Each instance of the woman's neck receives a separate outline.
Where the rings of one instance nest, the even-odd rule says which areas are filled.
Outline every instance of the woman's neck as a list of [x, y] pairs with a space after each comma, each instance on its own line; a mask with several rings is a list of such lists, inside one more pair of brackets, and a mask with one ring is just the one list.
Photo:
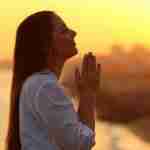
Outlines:
[[49, 63], [48, 68], [48, 69], [54, 73], [59, 80], [64, 64], [64, 61], [60, 61], [60, 59], [58, 60], [57, 58], [58, 61], [52, 64], [53, 63]]

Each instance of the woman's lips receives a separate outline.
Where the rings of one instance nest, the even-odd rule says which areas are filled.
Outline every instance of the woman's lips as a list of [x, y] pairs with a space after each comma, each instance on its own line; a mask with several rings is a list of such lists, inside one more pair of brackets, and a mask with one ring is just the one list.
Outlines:
[[70, 45], [76, 46], [76, 42], [71, 40], [69, 41]]

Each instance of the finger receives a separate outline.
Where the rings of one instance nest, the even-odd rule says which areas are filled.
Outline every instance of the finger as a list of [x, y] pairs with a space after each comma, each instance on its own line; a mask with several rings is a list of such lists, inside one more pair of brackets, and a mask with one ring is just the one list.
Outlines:
[[97, 73], [97, 77], [98, 83], [100, 81], [101, 69], [101, 64], [97, 64], [96, 75]]
[[101, 71], [101, 64], [97, 64], [97, 70], [99, 74]]
[[96, 57], [91, 53], [89, 53], [88, 58], [88, 69], [89, 73], [96, 73]]
[[93, 56], [92, 52], [89, 52], [87, 58], [87, 64], [88, 62], [87, 67], [87, 76], [89, 80], [94, 80], [92, 79], [96, 78], [96, 59], [94, 55]]
[[81, 78], [80, 73], [78, 68], [76, 68], [75, 73], [75, 88], [78, 90], [80, 90], [81, 86]]
[[88, 70], [87, 71], [88, 67], [87, 69], [88, 65], [87, 67], [88, 63], [88, 59], [87, 61], [88, 57], [88, 55], [86, 54], [85, 53], [82, 64], [82, 69], [81, 76], [85, 77], [86, 75], [87, 77], [87, 72]]
[[76, 68], [75, 73], [75, 81], [80, 81], [81, 80], [80, 73], [78, 68]]

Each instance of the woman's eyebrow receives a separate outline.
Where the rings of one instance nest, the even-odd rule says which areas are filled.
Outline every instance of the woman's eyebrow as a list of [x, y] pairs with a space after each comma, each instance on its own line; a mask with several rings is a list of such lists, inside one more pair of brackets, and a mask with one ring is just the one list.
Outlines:
[[56, 26], [58, 27], [55, 28], [59, 29], [63, 28], [64, 29], [69, 29], [65, 23], [62, 23]]
[[66, 24], [62, 24], [62, 27], [67, 28], [68, 28]]
[[62, 26], [68, 28], [66, 23], [64, 22], [63, 21]]
[[58, 24], [58, 27], [65, 27], [67, 26], [63, 23], [64, 24], [60, 23], [62, 24]]

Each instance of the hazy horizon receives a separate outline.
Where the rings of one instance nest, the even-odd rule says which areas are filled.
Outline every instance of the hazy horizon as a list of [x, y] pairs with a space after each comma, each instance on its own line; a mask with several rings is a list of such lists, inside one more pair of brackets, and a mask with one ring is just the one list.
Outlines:
[[12, 1], [6, 0], [1, 2], [0, 9], [0, 18], [1, 22], [0, 35], [0, 50], [1, 52], [0, 59], [7, 58], [11, 58], [12, 56], [15, 39], [15, 34], [17, 27], [21, 21], [27, 16], [34, 12], [45, 9], [54, 11], [61, 16], [70, 28], [74, 29], [77, 33], [76, 41], [78, 49], [80, 54], [84, 54], [86, 52], [90, 50], [101, 53], [109, 53], [110, 51], [109, 46], [114, 43], [120, 44], [124, 44], [128, 46], [132, 45], [134, 43], [141, 43], [149, 47], [150, 43], [150, 29], [149, 31], [150, 17], [149, 12], [150, 2], [149, 0], [135, 1], [128, 0], [124, 1], [116, 0], [85, 0], [81, 1], [79, 0], [73, 1], [61, 0], [31, 0], [33, 1], [28, 0], [24, 1], [16, 0]]

